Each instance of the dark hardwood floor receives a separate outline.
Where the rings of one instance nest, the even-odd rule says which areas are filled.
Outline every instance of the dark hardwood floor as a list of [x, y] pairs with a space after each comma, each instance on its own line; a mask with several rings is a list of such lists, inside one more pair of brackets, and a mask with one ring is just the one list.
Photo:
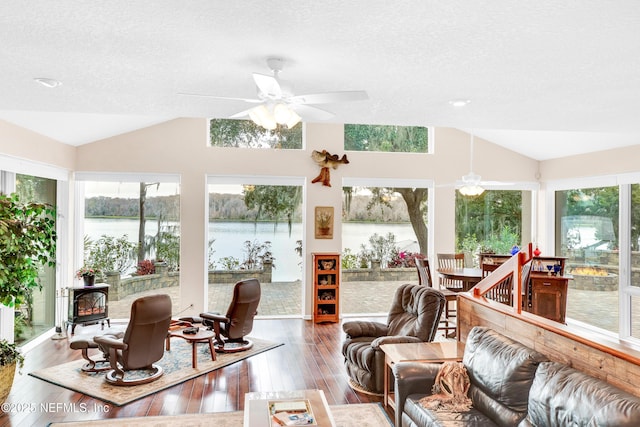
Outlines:
[[[27, 375], [31, 371], [81, 358], [80, 352], [69, 349], [68, 340], [48, 340], [27, 354], [22, 374], [17, 373], [12, 390], [7, 402], [13, 411], [9, 413], [0, 410], [0, 426], [45, 426], [51, 422], [91, 420], [95, 419], [235, 411], [244, 409], [244, 396], [245, 392], [305, 389], [322, 389], [330, 405], [381, 402], [382, 398], [355, 392], [349, 387], [341, 353], [341, 344], [344, 337], [340, 323], [332, 324], [317, 324], [299, 319], [256, 319], [251, 335], [285, 343], [282, 346], [188, 381], [121, 407], [106, 404], [101, 401], [46, 382]], [[75, 408], [87, 408], [86, 412], [69, 410], [69, 403], [76, 403]], [[107, 412], [96, 412], [93, 407], [106, 407]], [[386, 318], [375, 318], [374, 320], [385, 322]], [[97, 325], [79, 329], [95, 328], [99, 330]]]

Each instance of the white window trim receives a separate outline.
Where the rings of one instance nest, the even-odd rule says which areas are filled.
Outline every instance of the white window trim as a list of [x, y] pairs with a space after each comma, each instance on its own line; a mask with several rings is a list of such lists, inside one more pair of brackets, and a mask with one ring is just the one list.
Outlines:
[[[207, 175], [206, 179], [207, 185], [262, 185], [285, 186], [298, 186], [302, 187], [302, 212], [306, 212], [307, 189], [306, 184], [307, 178], [296, 176], [269, 176], [247, 175]], [[301, 305], [302, 309], [301, 316], [306, 319], [311, 318], [312, 313], [305, 313], [306, 307], [305, 301], [308, 297], [307, 288], [306, 275], [303, 273], [301, 279]], [[205, 219], [204, 230], [206, 230], [205, 243], [211, 240], [208, 223], [209, 217], [209, 195], [207, 190], [205, 205], [205, 212], [204, 217]], [[306, 216], [303, 214], [302, 221], [303, 236], [302, 234], [303, 244], [307, 241], [308, 237], [306, 231]], [[307, 271], [307, 264], [306, 257], [302, 256], [302, 273]], [[205, 307], [208, 307], [208, 300], [205, 300]], [[205, 278], [207, 271], [207, 267], [205, 264]], [[202, 249], [207, 253], [208, 247]]]
[[75, 172], [75, 181], [94, 181], [117, 182], [132, 182], [136, 183], [143, 182], [180, 183], [181, 174], [162, 174], [154, 173], [108, 172]]
[[74, 232], [76, 237], [75, 241], [73, 258], [73, 271], [77, 271], [84, 262], [84, 224], [85, 200], [85, 182], [89, 181], [106, 182], [119, 182], [136, 183], [143, 182], [176, 183], [180, 184], [181, 174], [142, 173], [126, 172], [75, 172], [74, 176], [75, 180], [75, 193], [74, 216], [77, 219], [74, 223]]
[[[0, 191], [7, 194], [15, 192], [15, 174], [21, 174], [56, 180], [56, 211], [57, 215], [56, 222], [57, 241], [56, 246], [56, 271], [55, 275], [56, 287], [56, 298], [63, 294], [65, 285], [68, 281], [68, 263], [62, 255], [68, 253], [70, 241], [69, 236], [69, 189], [70, 171], [64, 168], [5, 155], [0, 155]], [[4, 338], [13, 342], [14, 316], [13, 309], [4, 309], [0, 309], [0, 339]], [[66, 307], [60, 307], [56, 299], [54, 315], [56, 326], [64, 326]], [[41, 334], [39, 338], [29, 343], [25, 348], [28, 349], [36, 345], [53, 334], [53, 330]]]
[[249, 175], [207, 175], [207, 184], [212, 185], [260, 185], [303, 186], [306, 180], [306, 177], [287, 176], [271, 176]]
[[[631, 284], [629, 267], [631, 263], [630, 238], [630, 212], [631, 206], [630, 185], [640, 183], [640, 173], [626, 173], [621, 174], [550, 181], [546, 184], [546, 207], [547, 241], [553, 242], [552, 248], [555, 248], [555, 215], [556, 211], [555, 198], [556, 191], [562, 191], [589, 188], [618, 186], [620, 195], [619, 204], [619, 224], [618, 235], [620, 252], [619, 259], [619, 294], [618, 303], [619, 321], [617, 338], [623, 341], [630, 341], [636, 344], [639, 340], [631, 336], [630, 324], [631, 320], [631, 296], [640, 297], [640, 288], [630, 286]], [[609, 335], [610, 331], [567, 319], [569, 323], [578, 323], [590, 329]]]
[[[434, 232], [432, 228], [435, 217], [435, 199], [434, 194], [435, 182], [431, 179], [405, 179], [383, 178], [371, 178], [349, 177], [343, 177], [342, 184], [343, 187], [385, 187], [408, 188], [425, 188], [428, 190], [427, 201], [427, 234], [428, 238], [427, 245], [427, 250], [430, 258], [432, 257], [435, 252]], [[430, 262], [433, 263], [434, 259], [430, 259]]]

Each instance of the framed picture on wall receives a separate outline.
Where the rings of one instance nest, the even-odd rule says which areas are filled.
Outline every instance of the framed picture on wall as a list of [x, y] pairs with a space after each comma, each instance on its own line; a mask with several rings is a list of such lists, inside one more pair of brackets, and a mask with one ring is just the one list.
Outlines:
[[315, 208], [315, 239], [333, 239], [334, 207], [319, 206]]

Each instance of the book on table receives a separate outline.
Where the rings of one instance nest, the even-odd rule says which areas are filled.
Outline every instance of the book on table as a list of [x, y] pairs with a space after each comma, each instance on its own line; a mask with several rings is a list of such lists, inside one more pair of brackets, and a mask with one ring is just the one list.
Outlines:
[[273, 421], [273, 425], [278, 426], [295, 426], [306, 425], [310, 426], [317, 425], [315, 421], [309, 400], [304, 399], [300, 400], [287, 400], [273, 401], [269, 402], [269, 410]]

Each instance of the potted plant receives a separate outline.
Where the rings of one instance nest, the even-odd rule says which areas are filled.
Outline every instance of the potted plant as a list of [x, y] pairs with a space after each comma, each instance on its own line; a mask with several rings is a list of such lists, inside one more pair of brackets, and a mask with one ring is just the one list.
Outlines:
[[[6, 195], [0, 193], [0, 304], [11, 307], [22, 304], [31, 294], [35, 288], [42, 288], [37, 278], [42, 265], [55, 266], [56, 239], [55, 224], [55, 211], [50, 206], [39, 203], [21, 203], [17, 194]], [[16, 362], [21, 366], [23, 361], [22, 356], [14, 345], [2, 339], [0, 343], [0, 366], [3, 370], [0, 374], [0, 388], [6, 387], [10, 390], [13, 380]], [[0, 392], [2, 402], [7, 396]]]
[[16, 345], [5, 340], [0, 340], [0, 404], [3, 404], [10, 392], [14, 377], [16, 365], [17, 366], [22, 369], [24, 362], [24, 357], [17, 348]]
[[92, 286], [95, 284], [95, 280], [96, 276], [98, 276], [102, 274], [99, 268], [87, 265], [82, 266], [76, 273], [76, 277], [83, 280], [85, 286]]

